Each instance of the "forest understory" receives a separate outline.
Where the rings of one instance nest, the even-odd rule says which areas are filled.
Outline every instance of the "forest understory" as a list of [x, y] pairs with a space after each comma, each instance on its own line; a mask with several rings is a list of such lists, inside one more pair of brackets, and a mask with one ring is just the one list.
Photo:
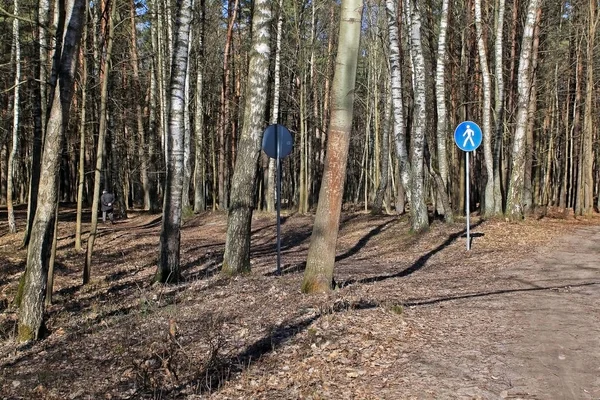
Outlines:
[[[335, 275], [336, 289], [328, 295], [304, 295], [300, 289], [314, 215], [282, 215], [282, 276], [276, 275], [276, 221], [273, 215], [255, 212], [252, 227], [252, 272], [229, 280], [219, 274], [226, 234], [226, 214], [204, 213], [186, 218], [182, 228], [181, 256], [183, 281], [175, 286], [153, 283], [162, 216], [129, 211], [129, 219], [99, 226], [90, 284], [81, 286], [85, 254], [74, 251], [75, 208], [61, 206], [53, 304], [47, 308], [47, 336], [39, 342], [20, 345], [15, 342], [17, 311], [12, 302], [27, 256], [21, 246], [26, 209], [17, 208], [18, 234], [9, 234], [6, 225], [0, 226], [0, 397], [4, 399], [447, 399], [549, 398], [600, 399], [600, 322], [597, 312], [600, 267], [597, 262], [600, 217], [577, 218], [552, 209], [542, 218], [530, 218], [518, 223], [471, 217], [471, 251], [466, 250], [464, 217], [451, 225], [434, 220], [428, 232], [412, 235], [408, 216], [378, 216], [357, 212], [344, 212], [338, 242]], [[561, 334], [577, 336], [577, 346], [571, 348]], [[565, 382], [551, 379], [568, 373]], [[0, 210], [0, 218], [6, 218], [6, 208]], [[89, 209], [83, 221], [90, 221]], [[84, 238], [90, 225], [85, 223]]]

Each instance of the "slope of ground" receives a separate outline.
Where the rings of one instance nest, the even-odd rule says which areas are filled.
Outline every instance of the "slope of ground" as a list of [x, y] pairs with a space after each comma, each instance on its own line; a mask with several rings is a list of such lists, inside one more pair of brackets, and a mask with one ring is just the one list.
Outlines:
[[457, 398], [600, 399], [600, 287], [600, 220], [547, 217], [516, 223], [473, 220], [471, 252], [466, 250], [464, 221], [450, 225], [434, 222], [428, 233], [411, 235], [406, 217], [345, 214], [341, 225], [335, 276], [338, 288], [329, 295], [307, 296], [299, 291], [312, 225], [312, 216], [285, 216], [282, 225], [282, 276], [275, 275], [275, 219], [257, 212], [253, 222], [252, 273], [229, 280], [218, 275], [225, 239], [226, 215], [205, 213], [186, 220], [182, 233], [183, 283], [171, 286], [153, 285], [161, 216], [136, 213], [114, 225], [101, 225], [95, 253], [91, 285], [80, 285], [84, 254], [74, 251], [74, 211], [68, 208], [61, 215], [54, 300], [48, 311], [48, 336], [38, 343], [22, 345], [13, 342], [17, 313], [10, 304], [25, 263], [25, 251], [19, 248], [22, 234], [0, 233], [0, 397], [10, 399], [453, 399]]

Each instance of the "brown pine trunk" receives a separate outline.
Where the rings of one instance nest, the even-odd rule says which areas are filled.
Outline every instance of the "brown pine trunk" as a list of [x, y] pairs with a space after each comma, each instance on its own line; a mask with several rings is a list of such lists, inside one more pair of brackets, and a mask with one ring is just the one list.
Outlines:
[[333, 108], [328, 132], [327, 151], [316, 216], [307, 258], [307, 263], [301, 290], [307, 293], [330, 291], [332, 285], [335, 256], [348, 153], [352, 123], [354, 95], [362, 9], [362, 0], [342, 0], [338, 50], [332, 92]]

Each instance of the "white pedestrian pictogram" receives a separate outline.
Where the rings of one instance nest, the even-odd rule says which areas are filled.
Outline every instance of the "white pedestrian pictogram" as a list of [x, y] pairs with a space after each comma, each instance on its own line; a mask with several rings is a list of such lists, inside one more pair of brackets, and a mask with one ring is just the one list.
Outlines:
[[465, 131], [462, 136], [465, 137], [466, 135], [466, 138], [463, 144], [464, 149], [465, 148], [467, 147], [467, 144], [470, 140], [471, 146], [471, 147], [475, 147], [475, 144], [473, 140], [473, 137], [475, 133], [470, 127], [470, 125], [466, 125], [466, 127]]

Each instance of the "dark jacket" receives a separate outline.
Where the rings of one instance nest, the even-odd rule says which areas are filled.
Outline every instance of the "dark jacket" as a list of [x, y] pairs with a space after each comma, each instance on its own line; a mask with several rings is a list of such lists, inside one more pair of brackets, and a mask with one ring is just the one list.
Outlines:
[[113, 194], [108, 192], [106, 192], [102, 194], [101, 199], [101, 211], [111, 211], [113, 210], [113, 206], [115, 199]]

